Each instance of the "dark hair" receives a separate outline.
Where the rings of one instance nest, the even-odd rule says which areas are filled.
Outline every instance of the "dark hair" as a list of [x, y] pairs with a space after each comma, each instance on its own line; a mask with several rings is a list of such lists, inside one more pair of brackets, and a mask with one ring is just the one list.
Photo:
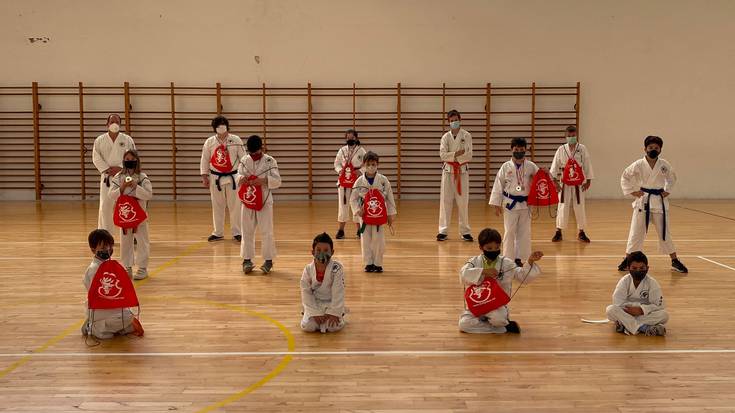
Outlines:
[[657, 136], [652, 136], [650, 135], [645, 138], [644, 143], [644, 147], [646, 147], [650, 144], [657, 144], [660, 146], [658, 147], [663, 147], [663, 139]]
[[516, 137], [511, 140], [510, 146], [511, 148], [516, 147], [527, 147], [527, 142], [525, 138], [520, 137]]
[[448, 112], [447, 113], [447, 119], [451, 118], [453, 116], [457, 116], [460, 120], [461, 118], [461, 116], [460, 112], [454, 109], [453, 109]]
[[312, 249], [314, 249], [318, 243], [325, 243], [329, 244], [331, 250], [332, 249], [333, 251], [333, 241], [329, 235], [325, 232], [322, 233], [317, 235], [314, 239], [312, 245]]
[[501, 245], [502, 239], [500, 234], [497, 230], [490, 228], [485, 228], [479, 233], [478, 238], [479, 246], [482, 247], [490, 243], [494, 242]]
[[648, 261], [647, 257], [643, 252], [639, 251], [636, 251], [631, 253], [628, 257], [627, 262], [629, 265], [634, 262], [643, 263], [647, 265], [648, 265]]
[[566, 127], [566, 132], [575, 132], [577, 131], [577, 127], [574, 125], [570, 125]]
[[252, 135], [248, 137], [246, 144], [247, 149], [249, 153], [253, 153], [258, 151], [263, 146], [261, 137], [257, 135]]
[[131, 150], [127, 150], [123, 156], [123, 163], [124, 161], [126, 156], [129, 154], [133, 155], [137, 161], [136, 167], [134, 171], [135, 174], [140, 174], [141, 170], [141, 163], [139, 154], [137, 150], [135, 149], [129, 149]]
[[363, 163], [366, 164], [370, 161], [375, 161], [379, 163], [379, 158], [378, 154], [372, 151], [368, 151], [364, 157], [363, 159]]
[[106, 230], [102, 229], [94, 229], [88, 236], [88, 242], [90, 249], [95, 249], [99, 244], [114, 246], [114, 239], [112, 235]]
[[118, 120], [119, 118], [121, 122], [122, 120], [122, 119], [120, 115], [116, 113], [112, 113], [108, 115], [107, 119], [106, 124], [108, 124], [110, 123], [110, 119], [114, 116], [117, 116]]
[[216, 131], [217, 127], [221, 125], [225, 125], [226, 126], [228, 131], [229, 131], [229, 122], [227, 118], [221, 115], [217, 115], [212, 121], [211, 124], [213, 131]]
[[345, 135], [350, 134], [351, 134], [356, 138], [358, 138], [358, 132], [354, 129], [350, 128], [345, 131]]

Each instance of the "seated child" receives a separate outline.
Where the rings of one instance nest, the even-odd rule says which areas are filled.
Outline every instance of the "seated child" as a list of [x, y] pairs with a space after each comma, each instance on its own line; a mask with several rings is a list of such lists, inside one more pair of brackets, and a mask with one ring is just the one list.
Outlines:
[[649, 267], [647, 258], [644, 253], [638, 251], [630, 254], [628, 258], [629, 273], [619, 280], [613, 294], [613, 304], [607, 307], [606, 311], [608, 319], [615, 322], [616, 332], [632, 335], [641, 333], [647, 336], [664, 336], [666, 332], [665, 324], [669, 317], [665, 309], [661, 288], [658, 282], [652, 277], [647, 275]]
[[[130, 308], [123, 309], [94, 310], [94, 322], [91, 324], [91, 310], [87, 309], [87, 319], [82, 327], [82, 333], [85, 337], [90, 334], [99, 339], [111, 338], [115, 335], [121, 335], [132, 333], [138, 336], [143, 336], [143, 329], [140, 323], [134, 316]], [[89, 234], [88, 243], [94, 257], [84, 276], [83, 281], [86, 290], [88, 291], [100, 265], [105, 261], [110, 260], [113, 252], [114, 238], [106, 229], [96, 229]], [[133, 275], [127, 274], [131, 279]]]
[[[534, 252], [530, 255], [526, 264], [520, 267], [515, 263], [513, 257], [505, 257], [500, 255], [502, 237], [496, 229], [484, 228], [478, 236], [479, 246], [482, 254], [469, 259], [460, 272], [460, 280], [463, 286], [463, 291], [472, 286], [478, 285], [489, 279], [495, 279], [509, 297], [512, 293], [512, 280], [516, 279], [522, 283], [534, 280], [542, 272], [535, 262], [543, 258], [543, 253], [539, 251]], [[504, 305], [478, 317], [469, 311], [466, 300], [464, 310], [459, 320], [459, 330], [466, 333], [521, 333], [517, 322], [509, 320], [508, 306]]]
[[316, 236], [313, 241], [312, 248], [313, 261], [305, 266], [300, 282], [303, 311], [303, 316], [300, 327], [307, 332], [336, 332], [342, 329], [346, 323], [345, 318], [344, 295], [345, 285], [343, 264], [331, 258], [334, 252], [332, 240], [328, 234], [323, 233]]

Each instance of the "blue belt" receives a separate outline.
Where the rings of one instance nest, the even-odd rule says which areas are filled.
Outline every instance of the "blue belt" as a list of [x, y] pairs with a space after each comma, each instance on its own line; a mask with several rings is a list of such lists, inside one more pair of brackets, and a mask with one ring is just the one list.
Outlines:
[[506, 204], [506, 209], [511, 210], [515, 207], [518, 202], [525, 202], [528, 200], [528, 196], [520, 195], [512, 195], [504, 191], [503, 192], [503, 196], [512, 200], [511, 204]]
[[662, 238], [665, 242], [666, 238], [666, 233], [667, 225], [665, 204], [663, 195], [664, 189], [658, 189], [640, 188], [640, 190], [649, 195], [644, 203], [645, 215], [646, 231], [647, 233], [650, 220], [650, 196], [661, 196], [661, 201], [663, 213], [663, 223]]

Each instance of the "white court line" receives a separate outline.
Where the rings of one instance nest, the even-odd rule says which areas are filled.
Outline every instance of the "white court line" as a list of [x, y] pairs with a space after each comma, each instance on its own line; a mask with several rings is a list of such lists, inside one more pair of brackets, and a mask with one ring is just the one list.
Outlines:
[[730, 270], [735, 271], [735, 268], [732, 267], [713, 260], [706, 258], [702, 256], [697, 256], [697, 258], [699, 258], [705, 261], [715, 264], [719, 266]]
[[[435, 240], [433, 236], [428, 238], [412, 239], [401, 238], [397, 236], [392, 236], [387, 239], [393, 242], [399, 241], [404, 242], [427, 242], [446, 245], [452, 245], [452, 241], [456, 241], [456, 243], [462, 244], [475, 245], [471, 243], [457, 239], [450, 239], [441, 243]], [[53, 241], [20, 241], [0, 240], [0, 247], [5, 245], [20, 244], [36, 245], [41, 244], [82, 244], [86, 245], [87, 241], [67, 241], [63, 240]], [[151, 244], [167, 244], [178, 243], [187, 244], [198, 243], [206, 240], [206, 238], [195, 240], [189, 240], [151, 241]], [[677, 242], [733, 242], [735, 239], [677, 239]], [[301, 243], [310, 243], [314, 240], [312, 238], [306, 239], [276, 239], [276, 243], [296, 242]], [[211, 242], [211, 245], [227, 244], [228, 243], [237, 244], [234, 240], [227, 238], [222, 241]], [[593, 243], [602, 242], [627, 242], [627, 239], [604, 240], [598, 239], [593, 239]], [[548, 239], [533, 239], [532, 243], [553, 243]], [[336, 244], [343, 242], [359, 241], [356, 239], [348, 239], [344, 240], [334, 240]], [[656, 239], [645, 240], [646, 243], [651, 243], [658, 242]]]
[[269, 356], [283, 356], [287, 355], [298, 356], [461, 356], [484, 355], [608, 355], [631, 354], [735, 354], [735, 349], [665, 349], [663, 350], [520, 350], [516, 351], [492, 350], [484, 350], [474, 351], [470, 350], [422, 351], [405, 350], [345, 351], [265, 351], [243, 352], [150, 352], [146, 353], [134, 352], [92, 352], [86, 353], [66, 352], [22, 353], [0, 353], [0, 358], [31, 357], [57, 358], [74, 357], [196, 357]]

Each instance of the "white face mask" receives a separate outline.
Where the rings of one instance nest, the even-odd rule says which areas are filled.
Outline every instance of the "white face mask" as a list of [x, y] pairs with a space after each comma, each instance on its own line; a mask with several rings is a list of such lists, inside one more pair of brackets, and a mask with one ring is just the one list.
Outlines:
[[377, 165], [370, 165], [366, 167], [366, 169], [367, 173], [371, 174], [371, 175], [376, 173], [378, 168]]
[[217, 134], [223, 135], [227, 133], [227, 127], [224, 125], [219, 125], [216, 129]]
[[112, 133], [118, 133], [120, 129], [120, 125], [116, 123], [113, 123], [108, 126], [108, 131]]

